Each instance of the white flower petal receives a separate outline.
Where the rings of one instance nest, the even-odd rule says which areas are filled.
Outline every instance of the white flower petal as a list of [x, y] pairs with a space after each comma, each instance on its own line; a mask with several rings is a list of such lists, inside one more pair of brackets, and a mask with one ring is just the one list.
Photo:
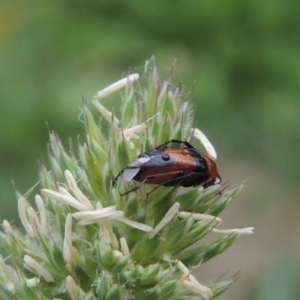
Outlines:
[[121, 217], [123, 218], [118, 218], [115, 220], [120, 221], [131, 227], [138, 229], [142, 231], [149, 232], [152, 230], [153, 230], [153, 228], [145, 224], [133, 221], [129, 219], [125, 218]]
[[66, 279], [66, 286], [68, 291], [73, 299], [78, 299], [78, 293], [77, 295], [78, 289], [78, 287], [75, 282], [73, 278], [72, 278], [69, 274]]
[[191, 281], [187, 280], [181, 280], [182, 284], [187, 288], [191, 290], [196, 293], [200, 294], [206, 298], [212, 297], [213, 293], [209, 288], [205, 286], [200, 284], [201, 283], [195, 283]]
[[81, 221], [80, 223], [81, 225], [85, 225], [101, 221], [101, 220], [107, 218], [114, 219], [125, 216], [123, 211], [117, 211], [115, 206], [111, 206], [109, 207], [108, 207], [96, 210], [81, 212], [77, 212], [72, 215], [75, 219], [79, 219]]
[[26, 281], [26, 285], [29, 287], [37, 287], [40, 282], [40, 279], [36, 277], [32, 277], [34, 278], [28, 279]]
[[34, 237], [36, 236], [36, 232], [33, 230], [32, 226], [27, 217], [26, 206], [26, 200], [23, 196], [20, 196], [19, 200], [18, 198], [18, 209], [20, 218], [23, 226], [27, 233], [30, 237]]
[[191, 132], [195, 138], [197, 138], [203, 145], [211, 159], [216, 160], [217, 158], [217, 154], [215, 149], [208, 139], [207, 138], [200, 130], [196, 128], [192, 128], [191, 131]]
[[81, 202], [83, 204], [90, 210], [91, 210], [94, 208], [88, 199], [82, 192], [78, 187], [74, 178], [71, 172], [67, 170], [65, 170], [65, 175], [66, 181], [70, 189], [74, 194], [77, 200]]
[[113, 250], [113, 253], [116, 258], [120, 259], [123, 255], [123, 253], [121, 251], [117, 250]]
[[[66, 204], [70, 206], [75, 208], [80, 211], [86, 211], [87, 209], [87, 207], [78, 201], [73, 197], [64, 189], [61, 188], [60, 191], [64, 191], [64, 193], [63, 193], [48, 189], [42, 189], [41, 191], [43, 195], [50, 198], [51, 199], [61, 203]], [[67, 192], [67, 196], [66, 194]]]
[[14, 237], [14, 233], [12, 228], [10, 224], [7, 220], [4, 220], [3, 223], [3, 227], [6, 234], [7, 235], [11, 237]]
[[101, 247], [109, 251], [112, 249], [119, 249], [119, 243], [114, 232], [113, 231], [112, 224], [111, 220], [106, 218], [107, 219], [102, 219], [100, 223], [99, 236], [99, 238], [101, 242]]
[[253, 234], [254, 227], [247, 227], [249, 228], [232, 229], [215, 229], [217, 228], [212, 229], [212, 232], [226, 234]]
[[137, 133], [145, 131], [148, 127], [147, 127], [146, 123], [142, 123], [142, 124], [134, 126], [130, 128], [124, 130], [123, 133], [126, 139], [127, 138], [137, 138], [139, 137], [135, 134]]
[[105, 119], [110, 123], [112, 123], [112, 125], [116, 127], [118, 126], [120, 122], [114, 114], [108, 110], [96, 99], [97, 100], [93, 100], [93, 103], [98, 110]]
[[72, 258], [72, 215], [69, 213], [66, 218], [65, 223], [65, 234], [63, 244], [63, 257], [65, 261], [67, 264], [71, 264]]
[[42, 228], [41, 227], [39, 220], [35, 211], [32, 207], [28, 207], [27, 209], [27, 213], [29, 221], [30, 222], [35, 233], [35, 235], [37, 235], [38, 229], [38, 228]]
[[181, 284], [182, 283], [189, 289], [204, 296], [205, 298], [213, 296], [212, 295], [212, 291], [207, 287], [199, 283], [196, 279], [191, 273], [191, 272], [181, 261], [177, 260], [176, 265], [180, 271], [182, 271], [184, 275], [180, 280]]
[[184, 279], [189, 278], [187, 279], [195, 283], [199, 283], [196, 279], [191, 273], [191, 272], [181, 261], [177, 260], [176, 263], [178, 264], [176, 264], [179, 270], [180, 270], [185, 274]]
[[187, 278], [190, 274], [191, 272], [181, 261], [177, 260], [176, 261], [176, 265], [179, 270], [183, 272], [186, 277]]
[[29, 255], [25, 255], [24, 258], [24, 267], [30, 270], [34, 270], [38, 275], [43, 277], [47, 282], [53, 282], [54, 280], [54, 279], [50, 272], [47, 270], [39, 263], [31, 257]]
[[221, 223], [222, 221], [222, 219], [221, 218], [206, 214], [195, 213], [189, 212], [180, 211], [177, 215], [181, 218], [191, 218], [196, 221], [206, 221], [215, 223], [217, 225]]
[[78, 188], [75, 180], [72, 174], [69, 170], [65, 170], [64, 174], [66, 179], [67, 185], [68, 183], [69, 188], [73, 190], [73, 189], [77, 189]]
[[122, 251], [125, 256], [130, 256], [130, 251], [126, 240], [123, 236], [121, 239], [120, 237], [120, 241], [121, 249]]
[[105, 97], [126, 86], [127, 85], [136, 81], [139, 79], [139, 75], [137, 74], [132, 74], [110, 85], [102, 90], [97, 92], [95, 96], [95, 98], [100, 99]]
[[42, 230], [45, 230], [43, 231], [48, 232], [48, 226], [46, 214], [46, 211], [42, 197], [40, 195], [36, 195], [35, 198], [36, 203], [39, 213], [41, 225]]

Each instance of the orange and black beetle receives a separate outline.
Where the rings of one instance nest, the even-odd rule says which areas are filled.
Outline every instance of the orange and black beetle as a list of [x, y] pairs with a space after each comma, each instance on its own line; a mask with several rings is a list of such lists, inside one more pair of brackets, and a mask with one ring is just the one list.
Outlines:
[[[115, 183], [120, 175], [125, 182], [133, 180], [140, 182], [140, 184], [133, 189], [120, 195], [125, 195], [137, 189], [145, 183], [167, 186], [179, 186], [188, 187], [201, 185], [205, 188], [217, 184], [221, 183], [221, 178], [218, 173], [217, 168], [215, 163], [209, 156], [202, 154], [198, 151], [189, 143], [185, 141], [175, 140], [171, 140], [153, 149], [141, 154], [130, 164], [120, 172], [114, 180]], [[183, 147], [168, 147], [169, 143], [183, 144]]]

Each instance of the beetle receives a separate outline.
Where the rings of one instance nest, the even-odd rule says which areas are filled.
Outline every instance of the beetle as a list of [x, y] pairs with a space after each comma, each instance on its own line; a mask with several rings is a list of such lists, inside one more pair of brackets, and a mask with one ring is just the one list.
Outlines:
[[[218, 173], [216, 164], [209, 156], [201, 153], [188, 142], [173, 139], [153, 149], [140, 154], [135, 160], [122, 170], [120, 172], [114, 179], [114, 185], [116, 184], [117, 180], [120, 176], [126, 182], [133, 180], [140, 182], [135, 188], [124, 193], [121, 196], [125, 195], [140, 188], [144, 184], [155, 184], [159, 186], [179, 186], [188, 187], [201, 185], [205, 188], [217, 184], [221, 184], [221, 178]], [[169, 147], [168, 144], [178, 144], [177, 147]], [[150, 193], [156, 189], [155, 187]]]

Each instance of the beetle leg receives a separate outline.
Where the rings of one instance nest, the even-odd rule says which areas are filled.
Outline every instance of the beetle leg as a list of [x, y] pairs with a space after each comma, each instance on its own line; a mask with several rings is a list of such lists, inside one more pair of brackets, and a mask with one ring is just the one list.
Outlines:
[[[138, 189], [146, 183], [148, 182], [146, 181], [155, 177], [164, 176], [167, 174], [179, 174], [183, 171], [175, 171], [173, 172], [164, 173], [153, 175], [149, 175], [142, 181], [132, 189], [124, 193], [120, 193], [120, 196], [123, 196], [128, 194], [132, 192], [137, 190]], [[148, 193], [147, 194], [148, 197], [148, 194], [153, 192], [155, 190], [161, 186], [165, 184], [166, 182], [163, 183], [158, 185], [152, 190]], [[174, 181], [176, 178], [173, 179], [168, 181], [167, 182], [167, 183], [170, 182]], [[187, 176], [183, 176], [183, 178], [187, 177]], [[118, 177], [121, 175], [119, 174], [117, 177]], [[187, 175], [189, 176], [191, 175]]]
[[139, 189], [142, 185], [144, 185], [149, 178], [149, 176], [147, 177], [141, 182], [132, 189], [128, 191], [127, 191], [124, 193], [120, 193], [120, 196], [124, 196]]
[[[166, 185], [164, 184], [170, 183], [176, 180], [179, 180], [177, 184], [173, 186], [176, 187], [180, 186], [183, 180], [191, 176], [192, 176], [192, 174], [188, 174], [186, 175], [185, 175], [181, 177], [172, 179], [160, 184], [155, 187], [149, 192], [147, 193], [147, 197], [148, 196], [153, 192], [160, 187]], [[202, 183], [201, 184], [201, 185], [205, 183], [206, 182]], [[172, 186], [168, 186], [166, 187], [170, 187]]]
[[[167, 174], [173, 174], [171, 173], [178, 174], [179, 174], [183, 171], [175, 171], [173, 172], [163, 173], [154, 175], [150, 175], [148, 176], [141, 182], [132, 189], [124, 193], [120, 194], [122, 196], [126, 195], [138, 189], [147, 182], [147, 180], [151, 179], [154, 177], [164, 176]], [[187, 178], [193, 174], [188, 174], [177, 178], [175, 178], [164, 182], [160, 184], [159, 184], [146, 194], [147, 197], [154, 191], [160, 187], [167, 183], [171, 183], [173, 181], [180, 179], [176, 186], [180, 186], [181, 182], [186, 178]]]
[[[180, 176], [182, 177], [172, 179], [164, 182], [160, 184], [155, 187], [149, 192], [147, 193], [147, 197], [148, 196], [153, 192], [160, 187], [166, 185], [164, 184], [170, 183], [176, 180], [180, 180], [179, 181], [175, 186], [176, 187], [180, 186], [183, 180], [186, 178], [190, 177], [193, 174], [186, 174], [188, 175]], [[159, 174], [161, 175], [165, 175], [165, 173], [163, 174]], [[181, 172], [180, 170], [178, 173]], [[170, 187], [169, 185], [168, 187]]]
[[117, 183], [118, 178], [120, 177], [124, 170], [121, 170], [118, 174], [117, 176], [112, 179], [112, 187], [115, 188]]

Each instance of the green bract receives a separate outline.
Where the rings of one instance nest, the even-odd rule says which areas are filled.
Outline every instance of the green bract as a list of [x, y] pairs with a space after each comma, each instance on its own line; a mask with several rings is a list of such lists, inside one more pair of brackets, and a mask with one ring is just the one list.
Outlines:
[[[204, 286], [190, 273], [192, 268], [224, 251], [243, 233], [252, 233], [252, 228], [225, 230], [218, 230], [221, 220], [218, 216], [229, 204], [242, 187], [221, 192], [219, 184], [206, 189], [201, 186], [188, 189], [176, 187], [160, 187], [148, 195], [153, 186], [145, 185], [125, 196], [120, 196], [120, 192], [132, 189], [134, 183], [124, 183], [120, 178], [113, 188], [113, 178], [140, 153], [172, 139], [184, 140], [200, 139], [208, 153], [215, 160], [216, 154], [213, 147], [202, 133], [193, 127], [194, 113], [191, 101], [192, 92], [184, 93], [180, 86], [174, 86], [169, 79], [162, 82], [152, 59], [146, 63], [143, 75], [132, 74], [96, 94], [92, 102], [101, 114], [95, 118], [86, 104], [81, 108], [86, 132], [79, 145], [79, 156], [75, 150], [66, 151], [55, 133], [50, 132], [50, 146], [49, 155], [51, 166], [49, 170], [42, 164], [40, 168], [40, 192], [35, 197], [35, 204], [29, 204], [24, 196], [17, 192], [19, 213], [25, 232], [12, 228], [8, 221], [4, 221], [0, 240], [6, 251], [7, 259], [0, 258], [0, 298], [5, 299], [151, 299], [211, 299], [223, 292], [231, 283], [233, 279]], [[113, 99], [115, 90], [121, 93], [121, 102], [115, 102], [119, 108], [111, 112], [113, 108], [106, 99]], [[223, 235], [210, 243], [201, 242], [202, 238], [215, 231]]]

